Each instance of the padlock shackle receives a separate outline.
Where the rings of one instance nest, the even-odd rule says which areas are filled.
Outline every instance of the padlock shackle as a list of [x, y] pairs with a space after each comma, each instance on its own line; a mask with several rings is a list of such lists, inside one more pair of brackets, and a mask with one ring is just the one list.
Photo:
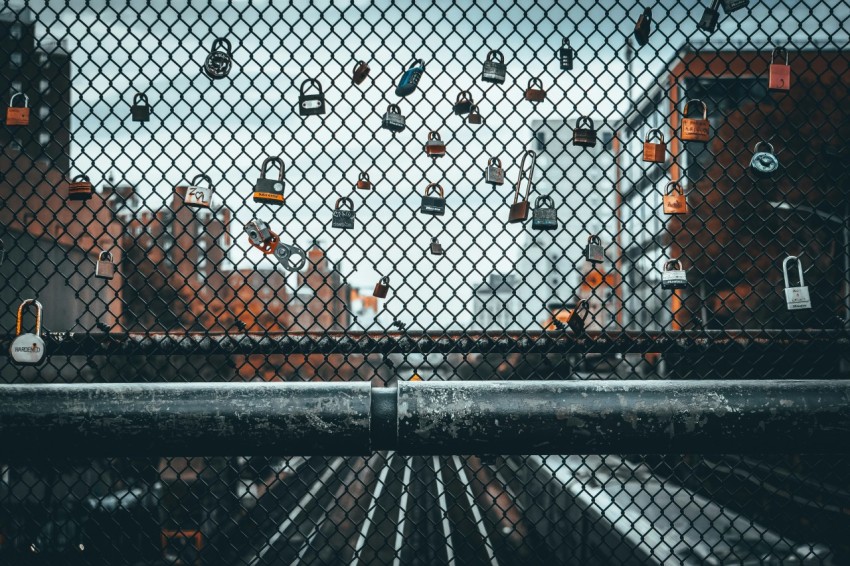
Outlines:
[[369, 175], [367, 172], [363, 171], [362, 171], [359, 173], [358, 180], [362, 180], [369, 181]]
[[601, 240], [599, 236], [597, 235], [590, 235], [588, 238], [588, 244], [592, 244], [601, 245]]
[[212, 182], [209, 176], [205, 174], [199, 174], [193, 178], [190, 184], [192, 186], [198, 186], [199, 181], [206, 181], [208, 188], [212, 188]]
[[534, 77], [529, 80], [528, 88], [531, 89], [534, 85], [539, 86], [541, 90], [543, 85], [541, 78], [540, 80], [540, 77]]
[[665, 143], [665, 138], [661, 128], [653, 128], [647, 132], [644, 142], [650, 142], [653, 136], [658, 138], [662, 144]]
[[90, 179], [87, 175], [81, 174], [73, 178], [71, 182], [73, 183], [77, 183], [82, 182], [90, 183]]
[[504, 56], [500, 51], [496, 50], [490, 50], [487, 55], [486, 61], [490, 62], [498, 59], [497, 63], [504, 64]]
[[[526, 191], [524, 201], [528, 201], [532, 184], [532, 180], [536, 164], [536, 153], [532, 150], [526, 150], [522, 158], [520, 165], [520, 172], [517, 178], [514, 197], [514, 204], [518, 203], [519, 196], [521, 188], [521, 184], [524, 177], [527, 178]], [[531, 155], [531, 163], [527, 176], [525, 166], [526, 158]]]
[[534, 207], [535, 209], [544, 207], [548, 204], [548, 208], [555, 208], [554, 201], [551, 196], [547, 195], [541, 195], [535, 200]]
[[584, 129], [588, 129], [593, 130], [593, 123], [589, 116], [581, 116], [576, 123], [576, 128], [582, 128], [584, 124]]
[[229, 58], [232, 54], [232, 49], [231, 42], [226, 38], [216, 38], [212, 45], [211, 52], [215, 52], [217, 47], [224, 47], [225, 49], [224, 51]]
[[362, 65], [366, 65], [366, 62], [362, 60], [357, 60], [355, 63], [354, 71], [355, 71]]
[[798, 256], [788, 256], [783, 262], [782, 267], [785, 286], [787, 288], [791, 287], [788, 266], [789, 263], [796, 261], [798, 269], [799, 287], [805, 286], [804, 279], [804, 273], [802, 265], [802, 262]]
[[387, 109], [387, 113], [392, 113], [401, 114], [400, 109], [397, 104], [389, 104]]
[[318, 79], [314, 78], [308, 78], [303, 81], [300, 88], [300, 93], [302, 96], [305, 95], [308, 86], [315, 86], [316, 90], [317, 90], [319, 95], [323, 95], [323, 89]]
[[569, 38], [565, 36], [562, 40], [562, 47], [566, 46], [569, 47], [570, 47], [570, 43]]
[[418, 66], [423, 68], [424, 70], [425, 64], [425, 63], [423, 59], [415, 58], [414, 57], [411, 63], [407, 68], [406, 70], [409, 70], [415, 68], [417, 63], [419, 64]]
[[762, 140], [756, 143], [753, 153], [760, 153], [759, 148], [762, 144], [766, 145], [769, 149], [768, 153], [773, 154], [774, 152], [774, 146], [770, 143], [766, 141]]
[[502, 164], [500, 159], [496, 157], [492, 157], [488, 159], [488, 166], [494, 166], [494, 165], [501, 169], [502, 168]]
[[428, 135], [428, 140], [435, 140], [442, 141], [440, 136], [438, 132], [434, 131], [430, 131]]
[[144, 106], [148, 106], [149, 104], [146, 94], [139, 92], [137, 92], [134, 97], [133, 101], [133, 105], [142, 105], [142, 102]]
[[99, 257], [99, 261], [107, 261], [112, 262], [113, 258], [112, 254], [108, 251], [104, 251], [106, 250], [100, 252]]
[[438, 243], [438, 238], [436, 237], [432, 237], [431, 240], [432, 243]]
[[442, 186], [436, 183], [431, 183], [426, 187], [424, 195], [428, 197], [431, 192], [432, 187], [436, 187], [436, 189], [438, 192], [440, 196], [440, 198], [444, 198], [444, 192]]
[[353, 211], [353, 204], [352, 200], [348, 197], [339, 197], [336, 201], [335, 210], [340, 210], [341, 205], [347, 205], [348, 209]]
[[773, 49], [771, 56], [771, 61], [770, 63], [772, 66], [777, 55], [780, 57], [784, 54], [785, 58], [785, 65], [788, 66], [789, 56], [788, 52], [783, 46], [778, 46]]
[[472, 102], [472, 96], [470, 92], [470, 91], [465, 90], [460, 92], [456, 100], [456, 103], [460, 103], [462, 101], [467, 101]]
[[279, 170], [278, 180], [283, 182], [284, 170], [284, 163], [280, 157], [268, 157], [262, 162], [261, 167], [261, 177], [259, 178], [265, 179], [267, 178], [268, 170], [271, 165], [276, 165]]
[[24, 98], [24, 105], [20, 108], [28, 108], [29, 102], [29, 96], [22, 92], [17, 92], [11, 96], [10, 101], [10, 107], [15, 107], [15, 99], [20, 96]]
[[664, 271], [671, 271], [670, 267], [673, 266], [674, 270], [682, 270], [681, 260], [677, 259], [670, 259], [665, 262], [664, 267]]
[[41, 330], [42, 312], [43, 308], [40, 302], [35, 299], [27, 299], [22, 302], [17, 311], [16, 324], [16, 336], [20, 336], [22, 332], [22, 318], [25, 309], [30, 306], [34, 307], [36, 312], [35, 331], [36, 336], [41, 336]]
[[676, 192], [684, 196], [684, 191], [682, 185], [677, 181], [671, 181], [666, 185], [665, 190], [665, 195], [670, 195]]
[[390, 281], [390, 277], [388, 276], [383, 276], [379, 281], [379, 283], [389, 287]]
[[692, 104], [698, 104], [702, 106], [703, 110], [703, 120], [707, 119], [707, 106], [704, 102], [699, 99], [694, 99], [686, 102], [683, 112], [684, 117], [688, 117], [689, 111], [689, 106]]
[[574, 308], [571, 316], [581, 316], [582, 320], [584, 317], [579, 314], [580, 309], [584, 308], [585, 314], [589, 314], [589, 303], [587, 299], [582, 299]]

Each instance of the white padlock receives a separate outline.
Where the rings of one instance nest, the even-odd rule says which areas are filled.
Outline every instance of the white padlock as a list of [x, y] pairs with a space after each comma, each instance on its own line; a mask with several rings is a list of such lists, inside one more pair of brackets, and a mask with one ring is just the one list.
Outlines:
[[[10, 355], [14, 363], [21, 365], [36, 365], [42, 362], [45, 356], [45, 344], [41, 336], [42, 305], [36, 299], [27, 299], [20, 306], [17, 312], [16, 327], [16, 336], [12, 341], [10, 347]], [[29, 306], [33, 306], [36, 312], [35, 333], [26, 333], [22, 334], [22, 318], [24, 310]]]
[[[785, 287], [784, 291], [788, 310], [798, 310], [811, 309], [812, 307], [809, 290], [807, 286], [805, 286], [804, 281], [803, 269], [801, 260], [796, 256], [789, 256], [783, 262], [783, 274]], [[793, 287], [790, 284], [788, 268], [789, 263], [796, 261], [798, 268], [799, 286]]]

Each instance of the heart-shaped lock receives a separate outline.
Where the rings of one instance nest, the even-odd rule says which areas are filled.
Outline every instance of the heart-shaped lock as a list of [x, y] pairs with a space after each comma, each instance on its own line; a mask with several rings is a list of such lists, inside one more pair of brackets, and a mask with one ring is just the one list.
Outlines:
[[[771, 175], [779, 169], [779, 161], [777, 157], [774, 153], [774, 149], [771, 143], [761, 141], [757, 143], [754, 149], [754, 153], [750, 165], [751, 169], [758, 175], [767, 176]], [[767, 145], [768, 151], [758, 151], [762, 145]]]

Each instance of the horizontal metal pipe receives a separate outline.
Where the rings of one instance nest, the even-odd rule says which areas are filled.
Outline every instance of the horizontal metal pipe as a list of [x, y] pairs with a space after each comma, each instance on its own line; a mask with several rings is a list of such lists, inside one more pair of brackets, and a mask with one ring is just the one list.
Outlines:
[[[300, 334], [280, 333], [258, 334], [232, 333], [223, 334], [115, 333], [49, 333], [46, 339], [48, 355], [196, 355], [306, 354], [477, 353], [536, 353], [540, 354], [593, 353], [633, 353], [666, 352], [684, 354], [698, 354], [708, 351], [729, 354], [749, 353], [760, 356], [766, 351], [781, 352], [789, 356], [798, 353], [850, 352], [850, 334], [845, 330], [761, 330], [757, 331], [699, 330], [656, 332], [592, 332], [579, 336], [568, 330], [544, 332], [458, 332], [436, 333], [417, 331], [378, 333], [314, 333]], [[8, 347], [13, 335], [0, 336], [0, 357], [8, 355]]]
[[661, 381], [400, 382], [397, 388], [372, 388], [369, 383], [284, 383], [0, 385], [0, 459], [62, 455], [340, 455], [369, 454], [372, 450], [391, 449], [407, 454], [536, 454], [679, 453], [850, 452], [850, 380], [813, 380], [809, 381]]

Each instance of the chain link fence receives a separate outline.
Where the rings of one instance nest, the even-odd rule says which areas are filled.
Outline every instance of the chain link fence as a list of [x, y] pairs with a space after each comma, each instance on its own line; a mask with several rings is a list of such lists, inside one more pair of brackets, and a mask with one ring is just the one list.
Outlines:
[[[0, 343], [0, 383], [25, 384], [287, 381], [366, 381], [378, 388], [413, 380], [669, 380], [846, 379], [850, 316], [850, 146], [850, 1], [666, 0], [644, 5], [621, 1], [367, 2], [15, 2], [0, 2]], [[850, 564], [850, 460], [844, 455], [405, 455], [391, 450], [358, 456], [88, 458], [56, 456], [33, 446], [25, 457], [0, 457], [0, 562], [7, 564], [472, 564]]]

